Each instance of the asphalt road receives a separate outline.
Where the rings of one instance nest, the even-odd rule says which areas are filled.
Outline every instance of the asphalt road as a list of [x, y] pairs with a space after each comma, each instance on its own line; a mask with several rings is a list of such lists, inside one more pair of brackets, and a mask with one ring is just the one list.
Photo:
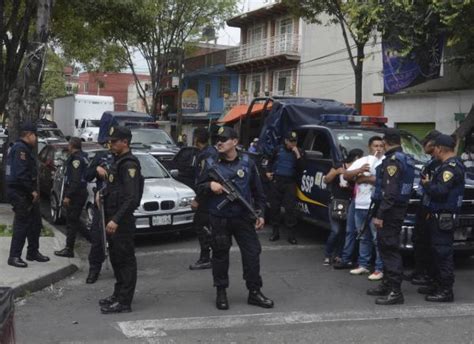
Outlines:
[[[235, 244], [231, 255], [230, 286], [228, 293], [231, 308], [227, 311], [218, 311], [214, 306], [215, 295], [210, 271], [190, 271], [187, 266], [198, 257], [197, 240], [191, 235], [137, 238], [138, 282], [132, 313], [113, 315], [100, 315], [97, 300], [111, 293], [114, 281], [112, 271], [105, 269], [96, 285], [84, 284], [87, 268], [57, 284], [17, 302], [16, 317], [17, 343], [469, 343], [473, 343], [474, 296], [472, 292], [474, 259], [458, 261], [455, 291], [456, 302], [452, 304], [427, 304], [412, 285], [404, 283], [405, 305], [385, 307], [375, 305], [373, 297], [367, 296], [364, 291], [375, 284], [363, 276], [350, 276], [347, 270], [337, 271], [322, 265], [325, 235], [309, 225], [299, 225], [299, 245], [291, 246], [284, 240], [275, 243], [267, 241], [271, 231], [267, 228], [259, 233], [263, 247], [261, 261], [264, 293], [275, 301], [275, 309], [267, 310], [246, 304], [247, 293], [242, 278], [241, 257]], [[87, 252], [87, 245], [81, 241], [80, 254]]]

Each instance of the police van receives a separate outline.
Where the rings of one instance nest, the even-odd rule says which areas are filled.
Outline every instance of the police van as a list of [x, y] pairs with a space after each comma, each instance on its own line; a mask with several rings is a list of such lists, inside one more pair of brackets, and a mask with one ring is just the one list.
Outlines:
[[[282, 136], [289, 130], [298, 131], [298, 146], [305, 151], [305, 167], [297, 185], [298, 207], [303, 220], [328, 228], [328, 205], [330, 201], [330, 192], [322, 178], [334, 166], [340, 166], [350, 150], [358, 148], [368, 154], [368, 141], [373, 136], [383, 136], [388, 118], [357, 115], [353, 109], [333, 100], [294, 98], [266, 98], [261, 119], [257, 119], [247, 116], [245, 120], [251, 123], [241, 123], [242, 128], [250, 129], [250, 133], [243, 136], [252, 137], [252, 131], [259, 130], [259, 139], [258, 150], [264, 156], [270, 154], [274, 147], [282, 142]], [[416, 175], [414, 188], [401, 234], [401, 248], [410, 250], [413, 248], [412, 237], [415, 221], [415, 215], [421, 203], [417, 191], [421, 166], [431, 158], [425, 154], [422, 145], [416, 137], [406, 131], [400, 131], [403, 151], [412, 155], [416, 162]], [[464, 251], [468, 254], [474, 254], [474, 181], [466, 177], [466, 187], [459, 227], [455, 233], [455, 246], [457, 251]], [[263, 101], [260, 97], [255, 101]], [[266, 160], [262, 158], [263, 165]]]

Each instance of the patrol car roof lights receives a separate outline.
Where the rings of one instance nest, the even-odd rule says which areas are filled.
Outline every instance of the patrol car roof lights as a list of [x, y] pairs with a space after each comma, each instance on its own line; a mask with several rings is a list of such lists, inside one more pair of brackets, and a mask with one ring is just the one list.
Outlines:
[[323, 122], [327, 122], [350, 123], [361, 123], [380, 124], [385, 124], [389, 120], [385, 117], [377, 116], [361, 116], [347, 115], [329, 114], [321, 115], [321, 119]]

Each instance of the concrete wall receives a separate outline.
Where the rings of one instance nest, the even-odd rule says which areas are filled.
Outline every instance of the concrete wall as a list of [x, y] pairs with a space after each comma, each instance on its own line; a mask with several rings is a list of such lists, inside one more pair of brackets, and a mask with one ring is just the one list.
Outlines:
[[454, 113], [468, 113], [474, 101], [474, 90], [467, 90], [463, 91], [437, 92], [424, 94], [410, 95], [401, 95], [387, 96], [385, 99], [385, 105], [384, 114], [389, 120], [388, 124], [392, 126], [396, 123], [411, 123], [432, 122], [436, 122], [436, 129], [442, 132], [450, 134], [456, 129], [458, 124], [454, 118]]

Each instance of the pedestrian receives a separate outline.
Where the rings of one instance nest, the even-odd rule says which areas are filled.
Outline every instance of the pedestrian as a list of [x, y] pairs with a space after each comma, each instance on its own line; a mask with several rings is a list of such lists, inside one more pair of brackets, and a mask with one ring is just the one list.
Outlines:
[[266, 176], [271, 181], [270, 194], [270, 211], [272, 230], [272, 234], [269, 241], [277, 241], [280, 237], [280, 227], [282, 218], [281, 207], [285, 208], [284, 218], [285, 224], [288, 230], [288, 242], [291, 244], [297, 244], [295, 231], [297, 222], [297, 211], [296, 186], [298, 175], [304, 170], [304, 152], [297, 146], [298, 134], [294, 131], [290, 131], [285, 134], [284, 143], [276, 147], [268, 161]]
[[431, 239], [431, 246], [434, 258], [435, 279], [434, 284], [424, 287], [420, 287], [418, 291], [422, 294], [427, 294], [424, 300], [434, 302], [454, 302], [453, 288], [455, 277], [454, 273], [453, 252], [454, 233], [458, 224], [457, 216], [461, 210], [465, 186], [465, 167], [462, 162], [455, 154], [456, 141], [449, 135], [440, 134], [435, 140], [434, 156], [442, 163], [433, 173], [432, 178], [424, 176], [422, 180], [424, 190], [428, 197], [428, 208], [427, 225], [430, 229]]
[[66, 244], [64, 249], [53, 252], [57, 256], [74, 258], [74, 249], [76, 237], [78, 231], [90, 243], [90, 233], [81, 219], [81, 214], [88, 196], [87, 186], [87, 182], [85, 178], [85, 174], [88, 163], [87, 154], [82, 151], [82, 142], [80, 138], [76, 137], [71, 137], [68, 145], [69, 157], [65, 163], [64, 186], [64, 197], [62, 201], [63, 205], [66, 210], [66, 221], [67, 225], [66, 232]]
[[405, 303], [401, 288], [403, 269], [400, 251], [400, 234], [406, 213], [413, 186], [414, 176], [414, 159], [402, 151], [400, 132], [396, 129], [387, 129], [383, 138], [384, 142], [385, 158], [377, 168], [375, 188], [372, 198], [376, 204], [376, 210], [373, 222], [377, 230], [377, 244], [384, 268], [382, 281], [380, 285], [367, 291], [367, 295], [379, 296], [374, 302], [379, 305], [391, 305]]
[[417, 211], [415, 224], [412, 238], [414, 251], [415, 267], [413, 274], [410, 279], [412, 284], [417, 285], [427, 285], [433, 282], [434, 274], [433, 260], [431, 248], [431, 239], [430, 228], [427, 223], [426, 219], [429, 212], [428, 206], [429, 204], [429, 198], [425, 191], [422, 181], [424, 177], [431, 179], [436, 169], [440, 166], [440, 162], [434, 157], [435, 143], [436, 138], [442, 133], [436, 130], [431, 130], [422, 141], [424, 152], [432, 157], [423, 167], [420, 173], [420, 180], [417, 191], [421, 199], [421, 205]]
[[130, 144], [132, 137], [131, 130], [123, 126], [111, 127], [108, 138], [111, 151], [114, 155], [114, 161], [108, 174], [107, 185], [104, 195], [105, 218], [107, 237], [109, 248], [110, 259], [116, 280], [114, 290], [112, 295], [99, 301], [102, 314], [130, 312], [137, 280], [137, 267], [134, 246], [135, 219], [133, 215], [134, 211], [140, 204], [144, 181], [142, 176], [139, 160], [130, 152]]
[[177, 146], [180, 148], [187, 147], [187, 135], [185, 134], [183, 134], [179, 137]]
[[[209, 198], [208, 202], [212, 237], [212, 266], [214, 285], [217, 289], [216, 304], [217, 309], [224, 310], [229, 308], [226, 290], [229, 285], [228, 271], [229, 267], [229, 255], [233, 235], [240, 249], [242, 257], [243, 274], [249, 294], [248, 299], [248, 304], [254, 305], [265, 308], [272, 308], [275, 303], [261, 293], [262, 281], [260, 274], [260, 260], [261, 246], [256, 231], [262, 229], [264, 225], [265, 198], [257, 168], [254, 162], [246, 155], [239, 154], [236, 149], [238, 142], [238, 136], [236, 131], [229, 127], [221, 127], [218, 132], [217, 141], [218, 158], [214, 160], [210, 157], [206, 162], [206, 168], [201, 177], [198, 188], [198, 194], [207, 194]], [[248, 203], [253, 204], [258, 215], [256, 220], [252, 218], [248, 209], [243, 206], [239, 200], [232, 201], [221, 207], [222, 202], [227, 198], [223, 185], [217, 181], [212, 179], [209, 173], [211, 169], [215, 169], [228, 180], [232, 182], [236, 189]]]
[[[200, 198], [198, 194], [192, 203], [192, 208], [196, 211], [194, 217], [194, 221], [193, 225], [197, 234], [200, 246], [200, 258], [188, 267], [192, 270], [205, 269], [210, 269], [211, 267], [210, 253], [211, 249], [211, 237], [209, 227], [209, 216], [208, 201], [205, 196]], [[206, 160], [209, 158], [216, 159], [218, 154], [217, 149], [213, 146], [209, 145], [209, 131], [204, 128], [197, 128], [194, 132], [195, 142], [195, 146], [200, 150], [196, 158], [195, 169], [195, 189], [197, 188], [197, 184], [205, 167]]]
[[96, 153], [92, 160], [87, 168], [85, 177], [88, 182], [91, 182], [95, 180], [95, 191], [94, 204], [92, 207], [92, 219], [90, 229], [91, 245], [88, 257], [89, 265], [89, 272], [85, 282], [88, 284], [92, 284], [96, 282], [100, 274], [102, 267], [102, 265], [106, 258], [105, 252], [104, 231], [102, 220], [102, 216], [99, 209], [99, 203], [95, 201], [99, 192], [103, 193], [106, 187], [108, 172], [109, 171], [114, 159], [112, 153], [109, 151], [102, 151]]
[[337, 262], [341, 260], [341, 255], [344, 242], [344, 231], [348, 214], [348, 210], [351, 200], [353, 189], [352, 185], [343, 178], [343, 174], [352, 163], [363, 156], [363, 151], [360, 149], [352, 149], [349, 153], [344, 163], [338, 168], [332, 167], [330, 171], [324, 176], [323, 181], [328, 187], [331, 193], [331, 206], [328, 208], [329, 214], [330, 233], [325, 246], [325, 257], [322, 265], [330, 265], [333, 261]]
[[254, 138], [250, 145], [249, 150], [247, 150], [251, 153], [257, 153], [257, 148], [258, 140], [259, 140], [258, 138]]
[[[357, 231], [364, 230], [359, 243], [358, 266], [354, 269], [350, 270], [350, 274], [354, 275], [369, 274], [368, 279], [372, 281], [377, 281], [383, 279], [383, 266], [377, 246], [377, 235], [375, 227], [370, 220], [368, 230], [363, 229], [364, 222], [369, 214], [369, 210], [371, 203], [371, 198], [374, 188], [376, 171], [376, 167], [382, 162], [384, 151], [384, 144], [382, 138], [378, 136], [374, 136], [369, 139], [368, 146], [369, 155], [354, 162], [344, 175], [345, 179], [355, 181], [354, 222]], [[374, 271], [370, 273], [370, 264], [375, 250], [375, 264]], [[367, 165], [369, 166], [369, 170], [362, 173], [357, 169]]]
[[26, 262], [22, 260], [21, 256], [26, 239], [28, 239], [28, 245], [26, 259], [29, 261], [46, 262], [50, 260], [49, 257], [42, 255], [39, 251], [39, 238], [42, 226], [39, 203], [39, 193], [37, 187], [37, 165], [36, 158], [33, 151], [37, 141], [36, 131], [38, 130], [34, 124], [27, 122], [20, 125], [20, 134], [19, 138], [10, 149], [7, 158], [5, 174], [6, 178], [6, 191], [7, 197], [13, 208], [14, 213], [13, 232], [8, 261], [8, 265], [20, 268], [25, 268], [28, 266]]

